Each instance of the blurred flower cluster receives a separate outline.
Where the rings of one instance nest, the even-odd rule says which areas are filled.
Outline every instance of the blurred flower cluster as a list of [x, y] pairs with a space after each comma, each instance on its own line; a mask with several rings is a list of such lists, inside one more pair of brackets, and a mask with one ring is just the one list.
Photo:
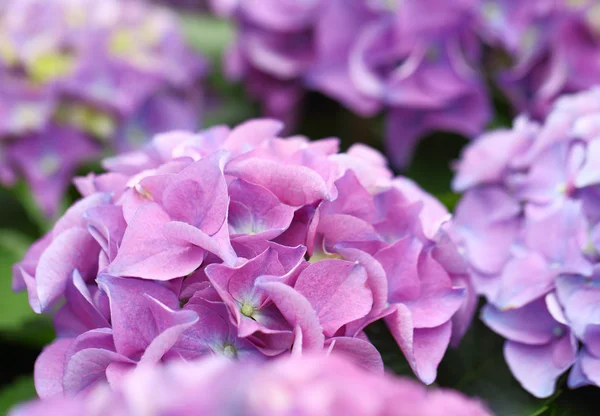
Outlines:
[[114, 390], [105, 385], [98, 385], [88, 394], [70, 398], [57, 398], [25, 404], [13, 410], [10, 416], [28, 416], [58, 414], [66, 416], [95, 415], [188, 415], [192, 414], [234, 416], [313, 416], [324, 415], [369, 416], [389, 415], [400, 416], [429, 416], [436, 415], [459, 416], [488, 416], [488, 412], [481, 404], [458, 393], [444, 390], [428, 390], [414, 381], [388, 376], [378, 376], [356, 367], [341, 358], [314, 355], [303, 357], [282, 358], [263, 365], [248, 362], [242, 363], [216, 358], [158, 366], [142, 367], [126, 376]]
[[546, 114], [552, 100], [562, 93], [586, 89], [600, 81], [600, 44], [600, 6], [593, 1], [543, 0], [458, 0], [307, 0], [211, 0], [215, 12], [237, 22], [238, 36], [225, 58], [226, 69], [231, 79], [243, 80], [251, 94], [262, 103], [266, 114], [291, 122], [297, 114], [299, 103], [306, 89], [317, 90], [335, 99], [361, 116], [372, 116], [385, 109], [386, 115], [385, 140], [389, 156], [398, 167], [406, 166], [419, 139], [435, 131], [451, 131], [470, 137], [480, 134], [492, 116], [492, 96], [485, 82], [488, 77], [509, 97], [515, 109], [541, 118]]
[[154, 133], [180, 128], [193, 129], [198, 127], [202, 96], [198, 83], [206, 70], [206, 63], [187, 47], [179, 30], [176, 17], [169, 12], [137, 1], [99, 0], [6, 0], [0, 6], [0, 146], [0, 181], [5, 185], [11, 185], [20, 177], [24, 177], [39, 205], [48, 216], [54, 214], [65, 189], [81, 164], [99, 156], [102, 150], [121, 151], [138, 146]]
[[14, 289], [27, 289], [31, 306], [37, 313], [61, 306], [53, 319], [59, 339], [46, 348], [36, 363], [35, 382], [40, 397], [77, 393], [100, 379], [113, 383], [136, 366], [174, 359], [194, 359], [207, 354], [262, 360], [282, 354], [327, 351], [349, 355], [356, 363], [377, 373], [383, 370], [381, 356], [362, 331], [368, 324], [383, 318], [416, 375], [427, 384], [435, 380], [437, 367], [451, 341], [458, 342], [468, 327], [476, 302], [467, 282], [466, 265], [446, 232], [450, 215], [440, 203], [406, 178], [393, 178], [381, 154], [363, 145], [352, 146], [347, 153], [338, 153], [338, 139], [311, 141], [304, 137], [278, 138], [281, 122], [257, 118], [232, 129], [220, 125], [198, 133], [175, 132], [159, 135], [142, 150], [105, 160], [106, 173], [74, 180], [84, 198], [72, 206], [45, 237], [36, 243], [14, 269]]
[[563, 94], [585, 90], [600, 83], [600, 4], [594, 0], [531, 0], [525, 1], [503, 0], [488, 0], [481, 3], [481, 12], [483, 19], [483, 35], [490, 45], [502, 49], [511, 59], [510, 67], [496, 74], [498, 85], [508, 97], [517, 111], [526, 113], [541, 121], [550, 111], [554, 100]]
[[454, 180], [455, 189], [466, 193], [456, 209], [455, 230], [461, 247], [471, 266], [474, 287], [489, 300], [481, 316], [489, 327], [507, 339], [504, 350], [506, 360], [514, 375], [528, 391], [538, 397], [548, 397], [554, 392], [556, 379], [572, 367], [567, 384], [572, 388], [590, 384], [600, 386], [600, 278], [598, 271], [600, 260], [600, 89], [596, 89], [560, 98], [545, 121], [541, 124], [522, 116], [516, 120], [512, 129], [497, 130], [485, 134], [466, 149], [458, 166], [458, 172]]

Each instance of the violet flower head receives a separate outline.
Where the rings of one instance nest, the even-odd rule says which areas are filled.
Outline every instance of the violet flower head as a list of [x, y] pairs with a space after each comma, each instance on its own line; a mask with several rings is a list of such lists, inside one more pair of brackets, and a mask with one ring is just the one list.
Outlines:
[[573, 1], [563, 0], [558, 1], [538, 0], [525, 1], [503, 0], [486, 0], [481, 3], [481, 10], [483, 33], [487, 41], [494, 46], [506, 52], [512, 61], [512, 66], [498, 75], [499, 85], [517, 110], [541, 120], [551, 111], [553, 101], [561, 94], [579, 92], [600, 83], [600, 5], [592, 0]]
[[144, 149], [103, 161], [108, 173], [75, 179], [83, 198], [71, 207], [48, 234], [32, 246], [20, 264], [14, 265], [14, 289], [27, 289], [32, 308], [37, 312], [58, 310], [54, 316], [58, 339], [42, 353], [36, 364], [35, 382], [41, 397], [82, 392], [100, 380], [114, 384], [137, 366], [178, 359], [192, 360], [208, 354], [255, 361], [288, 354], [296, 355], [324, 351], [348, 355], [355, 363], [376, 373], [383, 370], [381, 356], [365, 335], [364, 327], [383, 318], [417, 376], [427, 384], [435, 380], [437, 367], [450, 342], [457, 343], [467, 329], [476, 303], [467, 279], [466, 266], [448, 234], [449, 212], [437, 201], [406, 178], [393, 178], [379, 152], [359, 144], [340, 154], [337, 139], [310, 141], [304, 137], [280, 138], [281, 122], [258, 118], [232, 128], [217, 126], [196, 134], [181, 131], [158, 135]]
[[506, 338], [504, 355], [513, 374], [527, 390], [537, 397], [548, 397], [554, 392], [556, 380], [570, 368], [568, 385], [572, 388], [584, 385], [600, 385], [600, 319], [599, 232], [600, 212], [598, 208], [600, 140], [600, 90], [596, 88], [585, 92], [560, 98], [543, 124], [521, 117], [516, 120], [512, 129], [497, 130], [485, 134], [464, 151], [454, 182], [454, 189], [465, 193], [457, 208], [454, 229], [462, 251], [470, 264], [475, 288], [488, 300], [481, 317], [489, 327]]
[[359, 416], [430, 416], [437, 415], [460, 416], [489, 416], [489, 412], [481, 403], [450, 390], [428, 389], [414, 381], [386, 374], [378, 375], [366, 371], [339, 357], [327, 357], [322, 354], [302, 357], [281, 358], [260, 366], [252, 363], [242, 363], [216, 358], [208, 358], [190, 362], [173, 363], [162, 366], [144, 366], [129, 374], [116, 386], [98, 385], [86, 395], [76, 397], [47, 399], [19, 405], [8, 414], [12, 416], [30, 416], [56, 414], [67, 416], [92, 415], [188, 415], [193, 414], [233, 416], [256, 416], [261, 415], [284, 416], [354, 415]]
[[413, 1], [360, 0], [356, 1], [334, 0], [289, 1], [213, 0], [213, 8], [219, 13], [236, 20], [238, 28], [238, 38], [224, 59], [232, 79], [242, 79], [252, 94], [262, 103], [266, 114], [285, 120], [292, 120], [304, 89], [317, 90], [337, 100], [360, 116], [372, 116], [383, 110], [387, 111], [386, 140], [388, 152], [396, 165], [403, 167], [408, 164], [418, 140], [433, 131], [444, 130], [460, 133], [470, 137], [480, 133], [489, 119], [490, 112], [486, 89], [479, 73], [481, 44], [478, 33], [478, 2], [473, 0], [450, 2], [437, 0]]
[[79, 166], [84, 162], [99, 157], [103, 149], [111, 152], [129, 150], [139, 146], [152, 134], [179, 128], [192, 129], [198, 128], [202, 95], [198, 83], [206, 71], [206, 63], [186, 46], [175, 16], [165, 10], [136, 1], [100, 0], [7, 0], [0, 10], [0, 154], [0, 180], [3, 185], [11, 185], [19, 177], [24, 177], [44, 214], [53, 215], [65, 189]]

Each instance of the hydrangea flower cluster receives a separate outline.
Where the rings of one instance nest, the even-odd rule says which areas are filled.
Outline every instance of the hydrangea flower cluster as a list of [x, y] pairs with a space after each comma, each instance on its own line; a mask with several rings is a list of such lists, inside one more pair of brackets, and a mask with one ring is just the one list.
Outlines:
[[388, 375], [378, 376], [357, 367], [339, 357], [313, 356], [282, 358], [260, 366], [252, 363], [238, 363], [220, 358], [207, 358], [192, 362], [182, 362], [158, 366], [143, 366], [125, 377], [115, 390], [99, 384], [89, 394], [75, 397], [49, 399], [26, 404], [11, 410], [10, 416], [30, 416], [54, 414], [68, 416], [91, 415], [187, 415], [192, 414], [234, 416], [316, 416], [320, 415], [377, 416], [383, 415], [406, 416], [427, 416], [436, 415], [459, 416], [486, 416], [490, 414], [483, 405], [456, 392], [443, 390], [429, 390], [413, 381]]
[[53, 215], [64, 191], [81, 163], [98, 156], [103, 147], [121, 151], [137, 147], [152, 134], [178, 128], [194, 129], [198, 127], [202, 95], [197, 83], [206, 71], [206, 63], [186, 46], [174, 15], [165, 10], [136, 1], [102, 0], [6, 0], [0, 8], [0, 153], [0, 183], [11, 186], [20, 175], [26, 179], [39, 205], [47, 215]]
[[593, 0], [570, 1], [566, 0], [552, 1], [544, 0], [519, 1], [505, 0], [485, 0], [481, 7], [484, 36], [489, 43], [504, 50], [512, 59], [513, 63], [511, 68], [499, 74], [498, 81], [500, 87], [511, 100], [516, 109], [542, 120], [550, 111], [553, 101], [562, 94], [585, 90], [600, 82], [600, 4]]
[[266, 113], [288, 121], [305, 88], [317, 90], [334, 98], [361, 116], [372, 116], [383, 109], [387, 110], [387, 152], [400, 167], [408, 162], [418, 139], [434, 130], [449, 130], [471, 136], [479, 133], [488, 121], [490, 113], [486, 89], [479, 72], [481, 46], [477, 32], [478, 10], [476, 0], [463, 0], [452, 2], [441, 0], [412, 1], [362, 0], [349, 2], [345, 0], [313, 0], [300, 2], [293, 0], [212, 0], [213, 7], [218, 14], [235, 18], [239, 27], [238, 38], [226, 57], [226, 65], [232, 78], [244, 79], [250, 92], [262, 102]]
[[[463, 0], [451, 2], [444, 0], [313, 0], [300, 2], [293, 0], [211, 0], [215, 11], [236, 21], [238, 28], [238, 39], [224, 58], [230, 78], [244, 81], [250, 93], [262, 103], [266, 114], [285, 120], [291, 120], [305, 89], [317, 90], [337, 100], [360, 116], [372, 116], [386, 109], [386, 142], [388, 154], [400, 168], [407, 164], [419, 139], [435, 130], [451, 131], [470, 137], [480, 134], [490, 118], [491, 97], [484, 83], [488, 70], [516, 109], [538, 118], [545, 118], [553, 100], [561, 94], [584, 90], [600, 82], [600, 43], [600, 6], [595, 1], [539, 0]], [[499, 53], [481, 53], [486, 46]]]
[[504, 354], [511, 371], [526, 389], [537, 397], [548, 397], [554, 392], [556, 379], [569, 369], [568, 385], [573, 388], [584, 385], [600, 385], [600, 277], [598, 273], [600, 262], [600, 206], [598, 197], [600, 188], [600, 89], [596, 89], [559, 99], [543, 124], [521, 117], [515, 121], [513, 128], [486, 133], [464, 151], [453, 185], [455, 190], [466, 191], [456, 210], [455, 230], [459, 244], [471, 266], [474, 287], [489, 300], [482, 313], [482, 318], [489, 327], [506, 338]]
[[35, 385], [41, 397], [84, 391], [98, 379], [114, 383], [135, 366], [174, 359], [190, 360], [209, 354], [260, 360], [280, 355], [326, 351], [349, 354], [357, 363], [379, 373], [384, 368], [379, 354], [362, 331], [371, 322], [383, 318], [417, 376], [427, 384], [436, 378], [436, 369], [450, 342], [459, 340], [468, 326], [476, 302], [467, 282], [466, 266], [446, 231], [450, 215], [441, 204], [406, 178], [393, 178], [381, 154], [363, 145], [355, 145], [345, 153], [338, 153], [338, 139], [310, 141], [304, 137], [277, 138], [283, 126], [278, 120], [251, 120], [233, 129], [220, 125], [198, 133], [174, 132], [156, 136], [144, 149], [104, 161], [107, 173], [75, 179], [84, 198], [71, 207], [47, 235], [32, 246], [21, 263], [14, 266], [14, 289], [27, 289], [31, 306], [37, 313], [59, 307], [54, 320], [59, 338], [40, 355], [35, 368]]

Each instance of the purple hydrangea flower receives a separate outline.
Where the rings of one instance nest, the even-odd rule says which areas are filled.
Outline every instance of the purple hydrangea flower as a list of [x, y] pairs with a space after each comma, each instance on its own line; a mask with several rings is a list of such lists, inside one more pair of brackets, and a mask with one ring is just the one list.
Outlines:
[[100, 379], [114, 383], [136, 366], [171, 359], [192, 359], [209, 354], [262, 360], [285, 354], [298, 355], [325, 350], [348, 355], [359, 365], [379, 373], [383, 368], [381, 357], [362, 331], [370, 323], [383, 318], [415, 373], [427, 384], [435, 379], [437, 366], [451, 341], [457, 343], [466, 330], [475, 306], [464, 263], [447, 232], [450, 216], [445, 207], [406, 178], [393, 178], [379, 152], [359, 144], [340, 154], [336, 138], [311, 142], [303, 137], [278, 138], [283, 125], [273, 119], [251, 120], [232, 129], [220, 125], [196, 134], [180, 131], [159, 135], [142, 150], [105, 160], [106, 173], [76, 179], [76, 185], [85, 198], [73, 205], [46, 236], [34, 244], [21, 262], [14, 267], [14, 289], [28, 289], [30, 304], [37, 313], [62, 305], [54, 317], [59, 339], [44, 351], [36, 363], [35, 377], [38, 393], [43, 397], [83, 391]]
[[397, 166], [405, 166], [409, 161], [418, 139], [435, 130], [448, 130], [472, 136], [481, 132], [490, 115], [486, 89], [479, 73], [481, 43], [478, 36], [477, 1], [465, 0], [451, 3], [439, 0], [409, 1], [362, 0], [349, 2], [342, 0], [280, 1], [212, 0], [216, 13], [233, 18], [238, 23], [238, 37], [225, 59], [231, 78], [244, 80], [251, 94], [260, 100], [266, 114], [288, 121], [292, 119], [304, 88], [314, 89], [333, 97], [361, 116], [371, 116], [383, 109], [387, 110], [386, 140], [389, 154]]
[[535, 0], [527, 1], [505, 0], [485, 0], [481, 6], [484, 35], [489, 42], [507, 52], [514, 62], [512, 67], [499, 75], [499, 85], [517, 109], [539, 119], [543, 119], [550, 111], [554, 100], [560, 95], [584, 90], [600, 83], [600, 6], [596, 1], [572, 1]]
[[507, 362], [514, 375], [528, 391], [540, 398], [552, 395], [558, 377], [571, 368], [568, 383], [571, 388], [589, 384], [600, 386], [600, 321], [599, 230], [600, 214], [598, 202], [600, 179], [599, 161], [600, 103], [600, 89], [592, 90], [559, 99], [544, 123], [538, 123], [523, 117], [517, 118], [512, 129], [497, 130], [485, 134], [464, 151], [454, 182], [454, 189], [466, 192], [456, 210], [455, 231], [461, 247], [471, 266], [474, 287], [489, 300], [482, 313], [482, 318], [489, 327], [506, 338], [504, 353]]
[[0, 10], [0, 162], [0, 179], [4, 185], [11, 185], [18, 176], [24, 176], [42, 210], [49, 216], [54, 213], [65, 189], [81, 163], [99, 156], [102, 147], [120, 151], [138, 146], [151, 134], [179, 128], [193, 129], [198, 127], [201, 98], [197, 83], [206, 71], [206, 64], [185, 45], [175, 17], [168, 12], [136, 1], [98, 0], [8, 0]]
[[358, 367], [339, 357], [327, 357], [322, 354], [302, 357], [282, 358], [263, 365], [240, 363], [216, 358], [170, 364], [163, 366], [144, 366], [129, 374], [116, 386], [97, 385], [88, 394], [75, 397], [46, 399], [17, 406], [8, 414], [12, 416], [30, 416], [56, 414], [68, 416], [109, 414], [114, 415], [187, 415], [191, 414], [255, 416], [264, 414], [278, 416], [356, 415], [365, 416], [373, 415], [420, 416], [440, 415], [457, 416], [486, 416], [491, 414], [481, 403], [450, 390], [428, 389], [411, 380], [389, 375], [376, 375]]

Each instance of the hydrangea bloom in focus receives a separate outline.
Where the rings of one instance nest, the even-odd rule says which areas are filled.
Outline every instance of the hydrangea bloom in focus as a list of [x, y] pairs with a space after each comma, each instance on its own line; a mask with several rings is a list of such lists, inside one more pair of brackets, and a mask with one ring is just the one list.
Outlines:
[[62, 195], [79, 165], [100, 155], [103, 148], [120, 151], [137, 147], [152, 134], [177, 128], [194, 129], [198, 127], [201, 93], [196, 84], [205, 71], [205, 63], [185, 45], [175, 17], [168, 12], [136, 1], [100, 0], [6, 0], [0, 8], [0, 152], [0, 183], [10, 186], [19, 176], [25, 178], [42, 210], [48, 215], [53, 214]]
[[512, 129], [488, 132], [466, 149], [458, 166], [453, 188], [466, 192], [457, 208], [455, 223], [461, 246], [472, 268], [476, 290], [486, 296], [488, 303], [482, 313], [482, 318], [489, 327], [506, 338], [504, 353], [507, 362], [514, 375], [528, 391], [540, 398], [552, 395], [557, 377], [569, 370], [568, 385], [573, 388], [584, 385], [600, 385], [600, 277], [598, 273], [600, 240], [600, 192], [600, 88], [559, 99], [543, 124], [521, 117], [516, 120]]
[[46, 236], [32, 246], [21, 263], [14, 267], [14, 289], [27, 289], [31, 306], [37, 313], [59, 307], [54, 321], [59, 338], [42, 353], [36, 363], [35, 384], [41, 397], [84, 391], [98, 379], [114, 383], [135, 366], [174, 359], [192, 359], [211, 354], [261, 361], [282, 354], [322, 351], [348, 354], [357, 364], [376, 372], [382, 371], [381, 357], [362, 331], [369, 323], [383, 318], [418, 378], [429, 384], [435, 379], [437, 366], [452, 339], [456, 344], [466, 330], [475, 302], [467, 284], [466, 267], [446, 231], [449, 214], [439, 202], [405, 178], [393, 178], [381, 154], [363, 145], [352, 146], [347, 153], [338, 153], [337, 138], [311, 142], [304, 137], [278, 138], [282, 123], [267, 119], [249, 121], [233, 129], [220, 125], [198, 133], [175, 132], [158, 135], [142, 150], [104, 161], [107, 173], [76, 179], [76, 185], [85, 198], [73, 205]]
[[600, 83], [600, 4], [592, 0], [573, 1], [563, 0], [557, 1], [539, 0], [523, 1], [501, 0], [483, 1], [481, 8], [484, 25], [484, 34], [490, 43], [504, 50], [512, 59], [513, 63], [511, 68], [499, 74], [498, 81], [501, 88], [511, 100], [516, 109], [537, 118], [542, 119], [548, 114], [555, 99], [562, 94], [581, 91]]
[[183, 362], [157, 367], [142, 367], [130, 374], [113, 390], [104, 385], [99, 385], [88, 394], [72, 398], [55, 398], [26, 404], [11, 410], [10, 416], [30, 416], [56, 414], [67, 416], [92, 415], [188, 415], [192, 414], [250, 416], [264, 415], [283, 416], [349, 415], [372, 416], [394, 415], [399, 416], [488, 416], [488, 412], [480, 403], [450, 390], [429, 390], [414, 381], [386, 375], [374, 375], [338, 357], [310, 356], [277, 360], [262, 366], [246, 363], [239, 363], [217, 358], [200, 360], [196, 362]]
[[266, 113], [284, 120], [291, 120], [304, 88], [320, 91], [336, 99], [361, 116], [372, 116], [383, 109], [387, 110], [386, 142], [389, 154], [397, 165], [404, 166], [409, 162], [418, 139], [435, 130], [449, 130], [471, 137], [481, 132], [490, 115], [487, 93], [479, 71], [481, 43], [478, 34], [478, 2], [473, 0], [448, 1], [442, 0], [399, 1], [377, 0], [312, 0], [308, 1], [284, 0], [212, 0], [213, 7], [219, 14], [231, 17], [238, 23], [238, 37], [225, 59], [231, 78], [244, 80], [251, 94], [262, 102]]

